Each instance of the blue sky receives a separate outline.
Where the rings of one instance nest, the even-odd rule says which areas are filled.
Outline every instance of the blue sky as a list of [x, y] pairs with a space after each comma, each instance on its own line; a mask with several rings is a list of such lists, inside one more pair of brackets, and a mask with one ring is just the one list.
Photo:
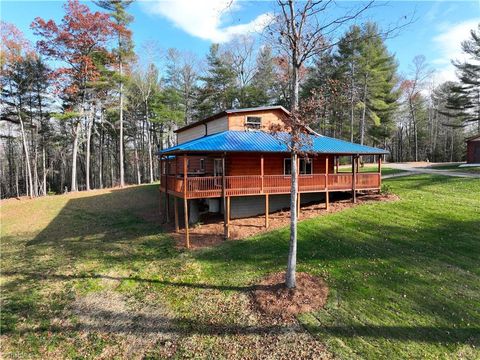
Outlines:
[[[143, 44], [154, 44], [158, 47], [165, 49], [173, 47], [194, 53], [201, 57], [206, 53], [212, 42], [226, 42], [238, 33], [246, 33], [259, 30], [275, 10], [275, 3], [270, 1], [204, 0], [180, 0], [174, 1], [156, 0], [136, 1], [131, 7], [131, 12], [135, 18], [132, 28], [137, 49], [141, 50]], [[374, 8], [364, 15], [361, 20], [374, 20], [384, 28], [396, 23], [405, 16], [409, 18], [413, 16], [416, 20], [395, 37], [387, 40], [388, 49], [397, 56], [401, 73], [408, 73], [410, 64], [414, 56], [423, 54], [432, 68], [436, 70], [438, 82], [454, 78], [454, 72], [449, 60], [453, 58], [461, 59], [460, 42], [468, 37], [468, 33], [480, 20], [480, 0], [475, 1], [390, 1]], [[62, 1], [18, 1], [1, 0], [1, 19], [13, 23], [24, 32], [29, 39], [35, 40], [29, 26], [33, 19], [38, 16], [48, 19], [58, 20], [63, 16]], [[345, 7], [358, 6], [359, 2], [339, 1], [331, 16]], [[92, 9], [97, 7], [89, 2]]]

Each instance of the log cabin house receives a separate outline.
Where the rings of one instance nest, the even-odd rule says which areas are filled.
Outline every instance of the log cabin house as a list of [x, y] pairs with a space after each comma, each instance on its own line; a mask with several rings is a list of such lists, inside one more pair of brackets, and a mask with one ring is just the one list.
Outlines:
[[[179, 210], [184, 217], [186, 247], [189, 247], [189, 223], [197, 222], [199, 211], [219, 212], [224, 214], [225, 238], [229, 237], [229, 219], [265, 214], [265, 227], [268, 227], [268, 213], [290, 207], [290, 156], [287, 145], [278, 138], [289, 135], [285, 133], [272, 134], [269, 130], [272, 124], [283, 124], [282, 120], [289, 112], [281, 106], [264, 107], [227, 110], [176, 130], [177, 145], [159, 152], [161, 173], [160, 190], [164, 195], [165, 202], [164, 207], [168, 222], [170, 217], [170, 200], [173, 196], [175, 227], [177, 232], [179, 228]], [[315, 201], [325, 201], [327, 210], [329, 206], [329, 192], [350, 192], [355, 203], [357, 191], [372, 190], [379, 190], [381, 186], [381, 167], [382, 155], [388, 152], [381, 149], [365, 146], [311, 133], [310, 143], [305, 151], [309, 156], [298, 160], [299, 176], [298, 185], [299, 194], [298, 205]], [[359, 172], [359, 155], [375, 155], [378, 160], [378, 171], [369, 173]], [[351, 172], [339, 172], [339, 160], [341, 156], [351, 157], [352, 168]]]

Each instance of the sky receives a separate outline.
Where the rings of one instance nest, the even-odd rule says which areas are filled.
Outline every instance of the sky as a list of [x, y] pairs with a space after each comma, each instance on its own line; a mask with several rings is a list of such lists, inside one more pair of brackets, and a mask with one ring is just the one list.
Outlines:
[[[224, 43], [241, 34], [258, 34], [277, 10], [274, 1], [205, 0], [138, 0], [131, 5], [130, 10], [135, 19], [131, 26], [137, 50], [141, 53], [145, 48], [166, 49], [173, 47], [196, 54], [200, 58], [204, 57], [212, 43]], [[460, 45], [461, 41], [468, 39], [470, 29], [475, 28], [480, 21], [480, 0], [472, 1], [392, 1], [377, 3], [375, 7], [362, 15], [358, 22], [373, 20], [385, 29], [400, 23], [410, 23], [387, 41], [388, 50], [398, 59], [400, 73], [408, 76], [413, 58], [417, 55], [424, 55], [431, 69], [436, 71], [436, 83], [455, 79], [455, 71], [451, 63], [451, 59], [464, 60]], [[33, 43], [36, 39], [30, 28], [31, 21], [37, 16], [58, 21], [63, 15], [63, 1], [0, 0], [0, 19], [15, 24]], [[323, 16], [334, 17], [349, 8], [362, 5], [359, 1], [337, 1], [336, 6]], [[99, 9], [91, 2], [85, 1], [93, 9]]]

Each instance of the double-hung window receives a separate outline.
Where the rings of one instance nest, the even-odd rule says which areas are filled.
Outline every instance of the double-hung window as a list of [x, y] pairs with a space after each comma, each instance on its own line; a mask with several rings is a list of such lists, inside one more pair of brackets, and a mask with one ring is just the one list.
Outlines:
[[[312, 159], [308, 159], [302, 158], [300, 159], [299, 160], [299, 169], [297, 169], [298, 173], [302, 175], [308, 175], [313, 174], [313, 172]], [[285, 158], [284, 161], [284, 175], [291, 175], [291, 158]]]

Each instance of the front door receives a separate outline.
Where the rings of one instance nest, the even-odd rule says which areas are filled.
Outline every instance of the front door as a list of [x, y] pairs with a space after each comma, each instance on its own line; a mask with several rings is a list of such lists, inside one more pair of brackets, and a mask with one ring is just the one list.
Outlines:
[[214, 159], [214, 167], [215, 185], [217, 186], [221, 186], [222, 182], [222, 179], [220, 178], [223, 174], [223, 168], [222, 159]]

